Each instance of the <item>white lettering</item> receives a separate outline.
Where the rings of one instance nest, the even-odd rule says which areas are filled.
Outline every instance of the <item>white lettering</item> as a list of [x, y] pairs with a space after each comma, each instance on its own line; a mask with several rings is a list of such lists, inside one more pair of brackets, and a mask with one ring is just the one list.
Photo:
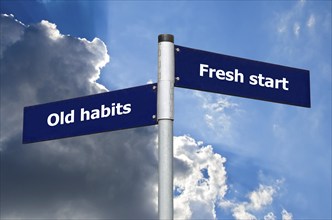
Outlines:
[[60, 123], [61, 125], [64, 124], [64, 112], [62, 112], [64, 111], [60, 112]]
[[60, 124], [60, 125], [74, 123], [74, 110], [71, 110], [70, 113], [69, 113], [65, 115], [64, 111], [61, 111], [60, 114], [54, 113], [50, 114], [47, 119], [47, 124], [52, 127], [57, 125]]
[[287, 90], [288, 92], [289, 88], [287, 86], [287, 84], [290, 82], [285, 78], [282, 79], [282, 84], [283, 90]]
[[200, 64], [200, 76], [204, 77], [202, 76], [204, 76], [204, 72], [210, 72], [206, 69], [204, 69], [210, 67], [206, 64]]
[[112, 103], [112, 115], [113, 117], [116, 113], [115, 107], [115, 103]]
[[264, 87], [278, 89], [280, 88], [280, 83], [281, 85], [283, 90], [289, 91], [288, 90], [290, 89], [286, 86], [289, 82], [286, 78], [278, 79], [274, 79], [269, 77], [265, 77], [261, 74], [257, 74], [259, 75], [252, 75], [248, 78], [250, 79], [249, 83], [252, 85], [257, 85], [257, 84], [262, 87]]
[[121, 110], [123, 106], [119, 103], [117, 103], [116, 108], [117, 112], [116, 110], [117, 114], [118, 115], [122, 115], [122, 110]]
[[101, 116], [102, 118], [109, 117], [111, 113], [111, 111], [109, 107], [105, 107], [105, 105], [102, 105], [101, 108]]
[[213, 73], [217, 72], [216, 71], [216, 69], [210, 68], [209, 69], [209, 78], [213, 78]]
[[71, 112], [65, 116], [65, 123], [67, 124], [74, 123], [74, 110], [71, 110]]
[[[216, 73], [216, 77], [220, 80], [224, 80], [225, 78], [225, 72], [222, 70], [218, 70]], [[210, 78], [212, 78], [211, 76]]]
[[244, 82], [244, 75], [241, 73], [240, 73], [238, 69], [235, 69], [235, 82], [245, 83]]
[[215, 77], [220, 80], [224, 80], [232, 82], [237, 82], [244, 83], [244, 75], [241, 73], [240, 73], [238, 69], [234, 69], [234, 71], [225, 71], [221, 69], [218, 69], [210, 68], [209, 65], [205, 64], [200, 64], [200, 76], [203, 77], [204, 77], [204, 73], [209, 72], [208, 77], [211, 78]]
[[[52, 127], [57, 125], [59, 122], [59, 115], [55, 113], [53, 113], [49, 115], [47, 119], [47, 121], [48, 125]], [[52, 123], [52, 118], [54, 118], [54, 120]]]
[[80, 120], [82, 121], [89, 120], [90, 120], [90, 112], [88, 111], [89, 110], [85, 111], [84, 108], [81, 108]]
[[257, 76], [256, 75], [252, 75], [248, 78], [250, 79], [249, 83], [252, 85], [257, 85]]
[[99, 109], [93, 109], [91, 112], [91, 119], [96, 119], [100, 118], [100, 113]]
[[83, 108], [82, 107], [80, 113], [81, 111], [80, 120], [82, 121], [93, 120], [101, 118], [104, 118], [112, 116], [118, 116], [128, 114], [131, 112], [131, 104], [127, 103], [129, 104], [122, 105], [121, 103], [112, 103], [110, 107], [109, 107], [105, 105], [101, 105], [100, 108], [90, 110], [86, 110]]
[[231, 71], [227, 71], [226, 74], [226, 81], [234, 81], [234, 77], [233, 74], [235, 74]]
[[124, 108], [123, 114], [129, 114], [131, 111], [131, 104], [128, 104], [124, 105], [123, 110]]

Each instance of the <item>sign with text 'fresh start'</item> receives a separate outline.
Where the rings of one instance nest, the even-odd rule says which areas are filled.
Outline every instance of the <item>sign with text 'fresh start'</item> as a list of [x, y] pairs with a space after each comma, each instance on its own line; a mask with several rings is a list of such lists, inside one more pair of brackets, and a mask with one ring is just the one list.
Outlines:
[[175, 76], [177, 79], [175, 86], [180, 87], [218, 93], [268, 101], [306, 107], [310, 107], [310, 86], [309, 71], [300, 69], [277, 65], [235, 57], [219, 54], [193, 49], [175, 45]]
[[28, 143], [47, 140], [69, 137], [95, 133], [145, 126], [157, 124], [155, 117], [157, 105], [157, 97], [156, 84], [151, 84], [132, 88], [115, 91], [61, 101], [39, 105], [26, 107], [24, 109], [23, 138], [23, 143]]

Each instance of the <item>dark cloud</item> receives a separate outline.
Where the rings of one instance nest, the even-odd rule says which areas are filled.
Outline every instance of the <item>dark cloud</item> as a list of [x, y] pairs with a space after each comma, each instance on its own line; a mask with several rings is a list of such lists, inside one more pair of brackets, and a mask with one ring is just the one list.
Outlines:
[[60, 34], [55, 25], [45, 21], [27, 26], [15, 20], [13, 16], [1, 15], [1, 139], [1, 164], [1, 218], [79, 218], [148, 219], [157, 217], [155, 200], [156, 196], [157, 172], [156, 147], [156, 131], [154, 127], [140, 128], [44, 142], [25, 145], [21, 145], [23, 111], [23, 107], [36, 104], [82, 96], [107, 91], [104, 87], [94, 81], [99, 78], [100, 70], [109, 60], [106, 47], [103, 42], [96, 38], [92, 42]]
[[[41, 219], [157, 219], [157, 189], [158, 171], [157, 166], [156, 127], [150, 127], [103, 133], [31, 144], [22, 145], [23, 109], [26, 106], [66, 99], [108, 91], [105, 87], [95, 82], [99, 78], [100, 70], [109, 60], [105, 44], [97, 38], [91, 41], [62, 35], [54, 24], [45, 21], [27, 26], [18, 21], [11, 15], [1, 15], [1, 41], [0, 60], [1, 64], [0, 129], [0, 218]], [[216, 217], [216, 208], [230, 209], [233, 213], [247, 214], [243, 203], [234, 203], [224, 199], [228, 187], [226, 181], [225, 157], [213, 152], [212, 146], [204, 146], [187, 135], [174, 138], [174, 182], [177, 192], [174, 202], [175, 217], [179, 219], [212, 219]], [[256, 204], [263, 204], [260, 196], [254, 196]]]

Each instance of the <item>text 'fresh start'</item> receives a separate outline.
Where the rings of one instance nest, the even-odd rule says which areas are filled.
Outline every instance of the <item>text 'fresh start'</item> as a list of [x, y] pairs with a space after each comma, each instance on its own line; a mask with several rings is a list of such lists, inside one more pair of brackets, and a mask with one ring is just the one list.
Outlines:
[[[234, 69], [234, 71], [225, 71], [221, 69], [218, 69], [212, 68], [207, 64], [200, 64], [200, 76], [203, 77], [207, 76], [210, 78], [216, 78], [219, 80], [224, 80], [232, 82], [244, 83], [245, 81], [244, 74], [240, 72], [239, 71], [238, 69]], [[277, 89], [282, 89], [286, 91], [290, 90], [289, 89], [288, 87], [289, 81], [284, 77], [281, 79], [276, 79], [268, 77], [264, 77], [262, 73], [257, 75], [250, 75], [249, 78], [249, 84], [254, 86], [258, 86]]]

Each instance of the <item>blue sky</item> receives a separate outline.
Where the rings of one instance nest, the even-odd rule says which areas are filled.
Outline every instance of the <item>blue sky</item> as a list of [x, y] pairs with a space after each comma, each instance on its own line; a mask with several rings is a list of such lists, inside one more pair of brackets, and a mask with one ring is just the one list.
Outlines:
[[[239, 1], [174, 1], [170, 2], [126, 1], [1, 1], [1, 14], [14, 14], [15, 19], [27, 25], [38, 23], [44, 20], [55, 24], [61, 34], [81, 38], [86, 38], [89, 42], [98, 37], [106, 45], [110, 60], [101, 70], [98, 82], [110, 90], [126, 88], [145, 84], [149, 81], [157, 82], [157, 36], [162, 33], [169, 33], [175, 35], [175, 44], [187, 47], [310, 70], [311, 90], [311, 108], [305, 108], [176, 88], [175, 93], [175, 116], [174, 131], [180, 143], [196, 140], [195, 145], [211, 145], [215, 154], [219, 154], [227, 160], [223, 163], [227, 173], [227, 192], [224, 196], [224, 203], [215, 209], [216, 219], [237, 218], [235, 213], [243, 207], [258, 219], [262, 219], [271, 212], [277, 219], [281, 219], [283, 210], [291, 214], [294, 219], [331, 219], [331, 67], [331, 1], [257, 1], [253, 2]], [[255, 200], [250, 198], [258, 192], [261, 186], [273, 195], [273, 201], [267, 201], [264, 207], [255, 209], [251, 207]], [[119, 136], [126, 136], [126, 131], [120, 131]], [[7, 77], [1, 73], [2, 80]], [[195, 214], [192, 204], [191, 211]], [[87, 95], [77, 93], [77, 96]]]

